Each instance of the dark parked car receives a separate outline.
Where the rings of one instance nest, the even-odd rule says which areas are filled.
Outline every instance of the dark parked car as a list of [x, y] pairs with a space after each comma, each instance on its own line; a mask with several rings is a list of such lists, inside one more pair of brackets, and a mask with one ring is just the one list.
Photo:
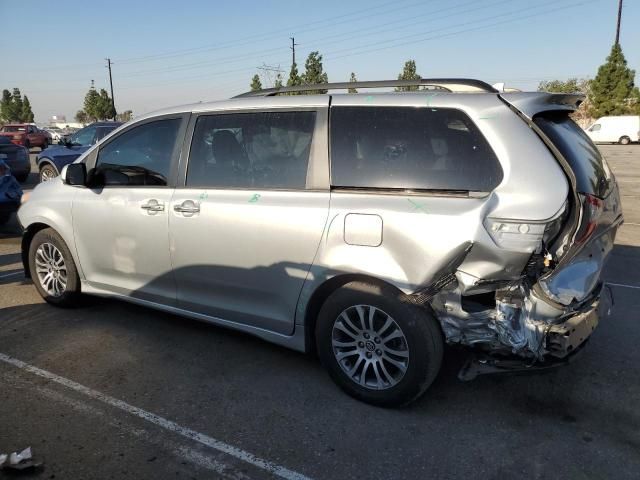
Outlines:
[[26, 180], [30, 172], [29, 152], [25, 147], [12, 143], [10, 139], [6, 137], [0, 136], [0, 160], [4, 160], [15, 178], [22, 183]]
[[40, 147], [43, 150], [48, 147], [50, 139], [48, 134], [42, 131], [34, 125], [30, 124], [9, 124], [4, 126], [0, 130], [0, 136], [9, 138], [11, 142], [17, 145], [21, 145], [29, 149], [34, 146]]
[[96, 122], [85, 127], [79, 130], [67, 138], [63, 138], [59, 144], [48, 148], [39, 154], [37, 158], [37, 164], [40, 172], [39, 176], [40, 182], [46, 181], [58, 176], [63, 167], [73, 162], [81, 155], [92, 146], [122, 124], [121, 122]]
[[5, 224], [10, 218], [12, 214], [18, 210], [23, 192], [16, 179], [12, 176], [10, 167], [5, 163], [2, 157], [0, 157], [0, 225]]

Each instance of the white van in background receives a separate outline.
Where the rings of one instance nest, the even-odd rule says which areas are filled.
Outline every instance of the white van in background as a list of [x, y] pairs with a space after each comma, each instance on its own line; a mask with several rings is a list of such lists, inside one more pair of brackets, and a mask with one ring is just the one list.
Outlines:
[[636, 142], [640, 141], [640, 116], [607, 116], [599, 118], [596, 122], [586, 129], [586, 133], [594, 143], [618, 143], [626, 145], [632, 142]]

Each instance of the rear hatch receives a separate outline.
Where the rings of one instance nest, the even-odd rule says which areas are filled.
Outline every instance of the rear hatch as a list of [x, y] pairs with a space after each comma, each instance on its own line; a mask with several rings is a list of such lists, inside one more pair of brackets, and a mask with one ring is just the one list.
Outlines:
[[598, 149], [586, 134], [569, 116], [568, 111], [544, 111], [533, 116], [533, 122], [560, 155], [572, 183], [575, 195], [572, 220], [568, 221], [563, 232], [551, 248], [557, 262], [554, 269], [539, 279], [538, 286], [550, 300], [565, 306], [582, 302], [590, 298], [600, 283], [600, 275], [606, 259], [613, 246], [617, 229], [623, 220], [618, 189], [615, 178]]

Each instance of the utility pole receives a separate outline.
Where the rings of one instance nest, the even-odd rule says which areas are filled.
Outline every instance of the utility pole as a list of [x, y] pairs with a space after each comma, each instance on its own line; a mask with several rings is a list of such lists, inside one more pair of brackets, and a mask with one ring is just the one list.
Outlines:
[[116, 113], [114, 95], [113, 89], [112, 74], [111, 67], [112, 63], [110, 59], [111, 58], [107, 58], [107, 67], [109, 71], [110, 88], [111, 92], [111, 99], [114, 116], [113, 120], [116, 120]]
[[618, 12], [617, 19], [617, 24], [615, 41], [615, 45], [619, 45], [619, 38], [620, 32], [621, 20], [622, 8], [623, 0], [619, 0]]
[[296, 63], [295, 58], [295, 47], [300, 44], [296, 44], [295, 41], [294, 37], [290, 37], [292, 44], [290, 48], [292, 51], [292, 65]]

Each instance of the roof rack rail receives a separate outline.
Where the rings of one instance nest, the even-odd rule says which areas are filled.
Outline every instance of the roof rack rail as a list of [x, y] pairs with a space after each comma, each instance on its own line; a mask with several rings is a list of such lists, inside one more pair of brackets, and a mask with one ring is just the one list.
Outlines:
[[439, 90], [454, 91], [498, 93], [497, 89], [487, 83], [477, 79], [457, 78], [433, 78], [431, 79], [367, 81], [330, 83], [273, 88], [247, 92], [236, 96], [233, 98], [260, 96], [275, 96], [281, 94], [322, 90], [340, 90], [353, 88], [357, 89], [376, 88], [402, 87], [417, 86], [432, 87]]

